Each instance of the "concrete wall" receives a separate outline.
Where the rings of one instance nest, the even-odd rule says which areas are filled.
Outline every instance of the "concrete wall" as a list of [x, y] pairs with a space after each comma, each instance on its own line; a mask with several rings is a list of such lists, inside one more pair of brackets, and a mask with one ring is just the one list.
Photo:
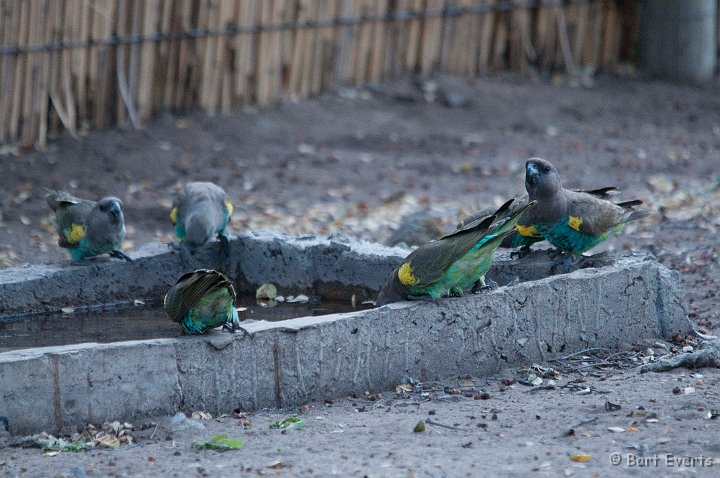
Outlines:
[[[552, 259], [542, 251], [515, 262], [499, 256], [490, 275], [506, 286], [485, 293], [430, 302], [403, 302], [360, 312], [293, 319], [274, 323], [256, 322], [245, 325], [248, 334], [213, 331], [209, 336], [44, 348], [0, 353], [0, 415], [8, 416], [12, 434], [25, 434], [41, 431], [71, 431], [88, 423], [109, 420], [137, 420], [151, 415], [197, 410], [214, 413], [296, 405], [312, 400], [393, 388], [405, 374], [426, 381], [459, 374], [488, 375], [504, 365], [530, 363], [590, 347], [613, 347], [646, 339], [692, 333], [678, 285], [679, 275], [660, 265], [649, 255], [598, 255], [593, 258], [596, 267], [577, 270], [569, 274], [546, 277]], [[335, 238], [284, 239], [270, 234], [246, 235], [234, 241], [229, 269], [237, 272], [241, 282], [248, 285], [272, 280], [283, 287], [325, 287], [337, 291], [354, 288], [376, 290], [407, 251]], [[98, 294], [81, 295], [85, 301], [105, 297], [109, 287], [124, 294], [151, 294], [172, 282], [179, 273], [174, 252], [139, 256], [135, 264], [105, 263], [88, 268], [84, 286]], [[16, 308], [30, 302], [27, 289], [49, 283], [46, 305], [72, 301], [76, 289], [70, 286], [64, 298], [56, 281], [68, 281], [76, 269], [26, 268], [33, 271], [23, 284], [16, 271], [6, 271], [0, 277], [3, 305]], [[18, 302], [4, 295], [7, 290], [18, 291]], [[153, 266], [164, 268], [152, 274]]]

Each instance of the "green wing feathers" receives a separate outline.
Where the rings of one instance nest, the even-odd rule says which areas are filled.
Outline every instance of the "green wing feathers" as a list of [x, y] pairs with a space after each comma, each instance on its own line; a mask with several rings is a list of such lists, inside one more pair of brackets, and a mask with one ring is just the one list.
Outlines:
[[165, 296], [164, 305], [166, 312], [170, 319], [182, 325], [184, 332], [192, 334], [204, 334], [211, 329], [230, 322], [234, 328], [240, 325], [235, 306], [236, 293], [229, 279], [220, 272], [212, 270], [198, 270], [182, 275]]

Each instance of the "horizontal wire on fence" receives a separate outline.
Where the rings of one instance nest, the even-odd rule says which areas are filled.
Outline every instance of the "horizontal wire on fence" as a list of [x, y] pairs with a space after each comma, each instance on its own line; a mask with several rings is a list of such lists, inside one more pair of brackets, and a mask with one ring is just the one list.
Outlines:
[[358, 25], [369, 22], [393, 22], [432, 18], [452, 18], [470, 14], [478, 14], [545, 7], [575, 5], [591, 3], [593, 0], [526, 0], [521, 3], [505, 0], [495, 4], [481, 4], [463, 7], [454, 5], [439, 9], [420, 12], [415, 11], [393, 12], [383, 15], [366, 15], [319, 20], [306, 20], [263, 25], [259, 24], [243, 27], [231, 25], [221, 29], [196, 29], [166, 33], [134, 34], [121, 37], [115, 34], [108, 38], [99, 40], [91, 39], [74, 42], [66, 42], [60, 41], [42, 45], [26, 46], [9, 45], [0, 47], [0, 55], [14, 55], [86, 48], [93, 46], [110, 46], [202, 38], [286, 30]]

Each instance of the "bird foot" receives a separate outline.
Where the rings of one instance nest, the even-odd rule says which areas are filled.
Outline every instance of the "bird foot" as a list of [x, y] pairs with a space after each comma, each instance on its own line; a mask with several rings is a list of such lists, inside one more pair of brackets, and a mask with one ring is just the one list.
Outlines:
[[229, 254], [229, 240], [227, 236], [221, 233], [217, 233], [217, 239], [221, 242], [221, 246], [224, 250], [226, 254]]
[[178, 252], [181, 264], [183, 270], [187, 271], [192, 269], [191, 264], [191, 253], [187, 247], [182, 244], [178, 244], [174, 242], [169, 242], [168, 247], [173, 250]]
[[488, 278], [484, 278], [477, 281], [473, 286], [471, 290], [472, 293], [475, 294], [481, 293], [493, 290], [499, 287], [498, 283]]
[[525, 245], [520, 248], [514, 250], [510, 252], [510, 259], [518, 259], [518, 260], [523, 258], [530, 254], [532, 251], [530, 247], [531, 246]]
[[222, 257], [224, 263], [223, 272], [228, 273], [230, 266], [230, 245], [228, 237], [222, 233], [218, 233], [217, 237], [220, 242], [220, 253]]
[[131, 258], [123, 252], [119, 250], [114, 250], [110, 252], [110, 256], [130, 262], [133, 262]]
[[228, 322], [223, 325], [222, 329], [234, 334], [237, 331], [241, 332], [243, 336], [250, 337], [251, 335], [246, 329], [241, 326], [239, 326], [235, 325], [230, 322]]
[[550, 275], [565, 274], [571, 272], [571, 268], [576, 265], [578, 261], [567, 255], [563, 255], [554, 261], [550, 269]]

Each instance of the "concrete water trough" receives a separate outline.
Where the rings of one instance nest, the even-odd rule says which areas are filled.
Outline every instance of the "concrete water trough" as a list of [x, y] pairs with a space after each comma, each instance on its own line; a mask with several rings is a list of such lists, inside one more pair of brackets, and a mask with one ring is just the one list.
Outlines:
[[[499, 253], [488, 276], [501, 286], [489, 292], [431, 302], [400, 302], [379, 308], [277, 321], [249, 321], [244, 324], [245, 333], [214, 332], [202, 337], [195, 336], [29, 348], [0, 353], [0, 415], [8, 418], [11, 433], [72, 432], [90, 422], [140, 419], [152, 415], [203, 410], [213, 413], [298, 405], [309, 401], [393, 388], [405, 374], [420, 380], [441, 379], [460, 374], [489, 375], [503, 366], [541, 361], [590, 347], [614, 348], [624, 344], [691, 333], [677, 273], [663, 267], [651, 255], [603, 253], [585, 261], [586, 267], [567, 274], [548, 276], [552, 260], [548, 252], [538, 251], [522, 259], [511, 260], [508, 254]], [[241, 296], [253, 297], [256, 286], [273, 281], [284, 294], [303, 292], [326, 301], [358, 302], [374, 296], [408, 250], [349, 240], [343, 236], [290, 238], [267, 233], [248, 233], [231, 239], [229, 256], [224, 256], [216, 243], [194, 256], [192, 267], [210, 267], [225, 271], [234, 279]], [[141, 301], [157, 303], [182, 271], [179, 255], [156, 243], [133, 254], [134, 263], [99, 260], [77, 267], [27, 266], [0, 271], [0, 320], [32, 321], [67, 307], [88, 309], [100, 321], [114, 317], [93, 306]]]

